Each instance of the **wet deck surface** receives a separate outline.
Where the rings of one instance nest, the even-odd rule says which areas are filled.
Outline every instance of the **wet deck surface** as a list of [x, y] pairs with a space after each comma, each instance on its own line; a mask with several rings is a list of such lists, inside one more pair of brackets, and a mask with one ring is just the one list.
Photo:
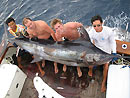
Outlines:
[[[105, 98], [105, 93], [101, 93], [101, 88], [102, 76], [102, 66], [100, 66], [96, 67], [93, 71], [93, 78], [89, 77], [87, 73], [88, 73], [88, 68], [81, 68], [83, 74], [80, 78], [78, 77], [76, 67], [71, 67], [69, 66], [68, 65], [66, 73], [65, 71], [64, 73], [62, 69], [63, 65], [59, 64], [58, 65], [59, 72], [56, 74], [54, 73], [54, 69], [53, 62], [50, 62], [46, 61], [46, 66], [42, 69], [45, 71], [45, 75], [42, 78], [44, 81], [45, 82], [54, 89], [60, 94], [66, 98]], [[38, 98], [38, 94], [35, 88], [34, 87], [33, 82], [33, 78], [34, 78], [36, 73], [38, 72], [40, 77], [42, 77], [41, 76], [36, 64], [28, 64], [28, 66], [24, 66], [23, 71], [27, 74], [28, 78], [27, 78], [23, 88], [22, 92], [20, 96], [20, 98]], [[59, 87], [65, 89], [58, 89]]]

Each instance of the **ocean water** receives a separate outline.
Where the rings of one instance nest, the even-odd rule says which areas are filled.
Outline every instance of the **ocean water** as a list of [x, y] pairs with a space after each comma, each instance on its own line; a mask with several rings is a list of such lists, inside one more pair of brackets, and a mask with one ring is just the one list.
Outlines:
[[43, 20], [47, 22], [50, 26], [50, 21], [54, 18], [59, 18], [63, 20], [63, 24], [64, 23], [71, 21], [75, 21], [80, 22], [87, 26], [87, 25], [91, 25], [90, 21], [92, 16], [96, 15], [97, 14], [101, 15], [104, 20], [105, 24], [106, 25], [112, 27], [116, 27], [120, 28], [125, 29], [130, 32], [130, 0], [0, 0], [0, 40], [1, 40], [4, 30], [3, 26], [6, 19], [11, 16], [15, 19], [17, 24], [22, 24], [22, 19], [25, 17], [29, 17], [34, 20]]

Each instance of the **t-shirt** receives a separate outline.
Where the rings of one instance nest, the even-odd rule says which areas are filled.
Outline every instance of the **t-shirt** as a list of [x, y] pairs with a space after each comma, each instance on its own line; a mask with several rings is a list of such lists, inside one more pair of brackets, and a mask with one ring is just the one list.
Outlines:
[[25, 28], [25, 27], [21, 25], [17, 24], [16, 27], [17, 25], [16, 31], [14, 31], [9, 27], [8, 29], [10, 33], [14, 36], [19, 36], [19, 33], [25, 33], [23, 32]]
[[105, 52], [110, 53], [108, 54], [115, 53], [116, 53], [116, 43], [114, 35], [114, 33], [111, 28], [104, 26], [103, 25], [103, 30], [100, 32], [96, 32], [94, 28], [92, 26], [92, 29], [88, 32], [89, 34], [89, 36], [91, 40], [92, 43], [94, 39], [95, 45], [95, 46], [99, 48]]

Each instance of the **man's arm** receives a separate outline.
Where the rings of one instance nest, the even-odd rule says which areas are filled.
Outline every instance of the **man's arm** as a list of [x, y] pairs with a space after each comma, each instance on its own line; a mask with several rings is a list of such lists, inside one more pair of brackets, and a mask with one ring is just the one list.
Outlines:
[[73, 29], [77, 28], [76, 29], [84, 25], [78, 22], [73, 22], [73, 25], [71, 25]]
[[17, 37], [15, 33], [11, 30], [8, 31], [15, 37]]
[[55, 41], [57, 41], [54, 31], [51, 33], [51, 35]]
[[33, 38], [34, 37], [30, 30], [27, 28], [27, 31], [29, 35], [28, 36], [29, 38]]
[[48, 25], [48, 29], [47, 27], [46, 32], [50, 33], [52, 37], [56, 42], [57, 40], [55, 34], [55, 33]]
[[111, 44], [110, 44], [112, 52], [112, 53], [116, 53], [116, 44], [115, 37], [113, 32], [111, 32], [110, 35], [109, 39]]
[[76, 28], [83, 26], [84, 25], [78, 22], [76, 22]]
[[55, 36], [55, 33], [51, 28], [46, 22], [43, 21], [41, 22], [43, 27], [47, 29], [43, 29], [46, 30], [44, 31], [51, 34], [52, 37], [56, 42], [57, 40]]

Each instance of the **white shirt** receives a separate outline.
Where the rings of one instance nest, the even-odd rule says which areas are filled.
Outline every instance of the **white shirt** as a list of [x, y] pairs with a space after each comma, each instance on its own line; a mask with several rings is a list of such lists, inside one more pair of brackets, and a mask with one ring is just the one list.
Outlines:
[[104, 26], [103, 25], [103, 30], [100, 32], [96, 32], [94, 28], [92, 26], [92, 29], [88, 32], [91, 40], [93, 43], [93, 39], [95, 43], [95, 46], [106, 52], [110, 54], [112, 53], [116, 53], [116, 43], [114, 35], [114, 33], [111, 28]]

